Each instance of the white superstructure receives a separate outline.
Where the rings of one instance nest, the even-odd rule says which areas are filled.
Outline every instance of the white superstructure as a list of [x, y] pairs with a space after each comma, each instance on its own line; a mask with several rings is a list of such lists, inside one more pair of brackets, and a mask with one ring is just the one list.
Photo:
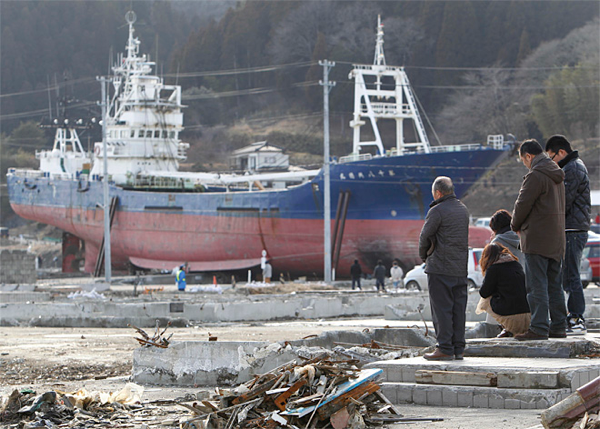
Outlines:
[[[369, 146], [376, 146], [378, 156], [386, 154], [386, 149], [382, 141], [377, 121], [383, 119], [396, 121], [396, 146], [390, 150], [398, 155], [408, 152], [423, 152], [427, 153], [431, 151], [427, 135], [424, 128], [408, 78], [403, 67], [391, 66], [386, 65], [383, 47], [383, 25], [379, 16], [378, 23], [376, 46], [373, 65], [354, 65], [354, 69], [349, 73], [349, 78], [355, 80], [354, 115], [350, 125], [353, 129], [353, 154], [349, 156], [347, 160], [360, 159], [362, 148]], [[413, 121], [416, 129], [416, 142], [406, 142], [404, 136], [404, 119], [409, 119]], [[366, 119], [370, 123], [374, 136], [374, 140], [361, 140], [361, 127], [367, 124]]]
[[[162, 78], [150, 74], [154, 65], [145, 55], [138, 56], [140, 40], [134, 37], [133, 25], [136, 19], [135, 13], [131, 11], [125, 16], [129, 26], [129, 34], [125, 55], [120, 54], [110, 79], [113, 85], [113, 93], [108, 104], [106, 127], [108, 170], [109, 179], [117, 184], [126, 183], [139, 174], [149, 174], [153, 172], [177, 172], [180, 161], [185, 159], [189, 144], [180, 142], [179, 134], [183, 129], [183, 119], [181, 99], [181, 87], [176, 85], [165, 85]], [[98, 141], [94, 148], [95, 159], [91, 173], [93, 177], [102, 175], [103, 152], [102, 143]]]
[[77, 133], [77, 129], [78, 124], [69, 124], [69, 120], [65, 118], [59, 126], [58, 119], [54, 119], [54, 126], [48, 126], [52, 127], [56, 126], [55, 138], [52, 150], [36, 151], [36, 157], [40, 162], [40, 170], [51, 175], [62, 175], [73, 176], [85, 169], [86, 166], [89, 171], [91, 160], [89, 155], [83, 148]]

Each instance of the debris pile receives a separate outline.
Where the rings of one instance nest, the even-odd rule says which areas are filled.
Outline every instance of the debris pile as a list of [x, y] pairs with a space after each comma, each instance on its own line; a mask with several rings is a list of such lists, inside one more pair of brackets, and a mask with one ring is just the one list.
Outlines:
[[112, 427], [118, 422], [124, 420], [130, 421], [135, 420], [138, 412], [143, 410], [141, 403], [140, 405], [143, 388], [130, 382], [121, 390], [113, 393], [99, 392], [89, 392], [83, 388], [75, 392], [47, 391], [40, 395], [30, 389], [14, 390], [4, 403], [0, 405], [0, 421], [3, 427], [12, 427], [25, 429], [46, 427], [51, 428], [64, 425], [71, 428]]
[[600, 428], [600, 422], [598, 416], [600, 409], [600, 377], [598, 377], [582, 386], [562, 401], [549, 408], [542, 413], [541, 418], [544, 428], [549, 429], [576, 428], [587, 429]]
[[351, 428], [364, 428], [368, 424], [380, 424], [403, 420], [399, 412], [380, 391], [380, 387], [376, 380], [383, 371], [377, 369], [361, 370], [355, 365], [359, 362], [355, 360], [334, 360], [326, 353], [310, 359], [306, 359], [300, 363], [294, 360], [262, 375], [256, 375], [253, 379], [230, 390], [216, 388], [216, 394], [209, 400], [180, 405], [192, 411], [194, 417], [182, 423], [182, 429], [251, 428], [322, 428], [331, 426], [336, 429]]
[[169, 326], [171, 326], [171, 322], [168, 322], [166, 327], [162, 331], [159, 326], [159, 322], [157, 319], [154, 336], [150, 338], [148, 334], [142, 329], [130, 324], [128, 326], [136, 330], [143, 338], [133, 337], [138, 341], [142, 347], [151, 347], [168, 348], [172, 334], [165, 338], [164, 335]]

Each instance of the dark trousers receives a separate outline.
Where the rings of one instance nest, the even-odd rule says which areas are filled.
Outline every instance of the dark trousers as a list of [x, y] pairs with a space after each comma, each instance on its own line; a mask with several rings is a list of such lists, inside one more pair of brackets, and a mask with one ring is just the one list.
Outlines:
[[561, 262], [540, 255], [525, 253], [526, 269], [526, 280], [527, 298], [531, 312], [530, 330], [539, 335], [547, 335], [551, 332], [556, 333], [564, 333], [566, 329], [566, 309], [564, 293], [561, 286]]
[[381, 290], [385, 290], [385, 286], [384, 284], [385, 280], [383, 279], [376, 279], [376, 287], [378, 291]]
[[361, 285], [360, 277], [353, 277], [352, 280], [352, 290], [356, 289], [355, 288], [355, 283], [358, 287], [358, 289], [362, 290]]
[[434, 274], [428, 274], [428, 282], [430, 303], [433, 321], [437, 339], [438, 347], [442, 353], [449, 355], [458, 355], [463, 353], [465, 348], [465, 333], [466, 311], [468, 293], [467, 292], [467, 278]]
[[587, 242], [588, 236], [588, 232], [566, 232], [566, 251], [562, 266], [562, 284], [564, 291], [568, 293], [567, 309], [571, 317], [583, 317], [585, 309], [585, 301], [581, 279], [580, 270], [580, 266], [583, 250]]

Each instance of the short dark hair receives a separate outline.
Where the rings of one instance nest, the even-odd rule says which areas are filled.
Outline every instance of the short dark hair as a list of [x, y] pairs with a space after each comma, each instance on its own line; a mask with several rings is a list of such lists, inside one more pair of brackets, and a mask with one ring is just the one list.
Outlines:
[[454, 193], [454, 186], [451, 179], [445, 176], [438, 176], [434, 181], [432, 188], [434, 192], [437, 191], [441, 192], [442, 195], [449, 195]]
[[506, 210], [502, 209], [495, 212], [491, 218], [489, 224], [490, 229], [496, 233], [504, 228], [509, 227], [512, 219], [511, 214]]
[[561, 148], [567, 153], [572, 153], [572, 148], [570, 143], [565, 136], [561, 135], [553, 135], [547, 140], [545, 148], [546, 153], [549, 150], [556, 154]]
[[377, 263], [377, 265], [382, 265], [382, 260], [378, 260]]
[[542, 148], [538, 141], [534, 139], [528, 139], [521, 144], [519, 148], [519, 154], [522, 158], [526, 154], [537, 155], [543, 152]]

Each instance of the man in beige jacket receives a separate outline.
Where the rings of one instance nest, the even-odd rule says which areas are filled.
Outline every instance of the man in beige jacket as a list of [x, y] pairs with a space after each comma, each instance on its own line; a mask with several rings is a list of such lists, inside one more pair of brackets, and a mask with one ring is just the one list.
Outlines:
[[521, 248], [525, 256], [526, 268], [527, 297], [531, 311], [531, 323], [528, 331], [514, 337], [518, 340], [546, 340], [550, 337], [555, 338], [566, 338], [566, 309], [565, 298], [562, 290], [561, 263], [565, 250], [565, 197], [564, 172], [544, 153], [540, 144], [535, 140], [527, 140], [520, 145], [519, 152], [520, 159], [529, 170], [523, 181], [513, 212], [511, 224], [512, 230], [520, 234]]

